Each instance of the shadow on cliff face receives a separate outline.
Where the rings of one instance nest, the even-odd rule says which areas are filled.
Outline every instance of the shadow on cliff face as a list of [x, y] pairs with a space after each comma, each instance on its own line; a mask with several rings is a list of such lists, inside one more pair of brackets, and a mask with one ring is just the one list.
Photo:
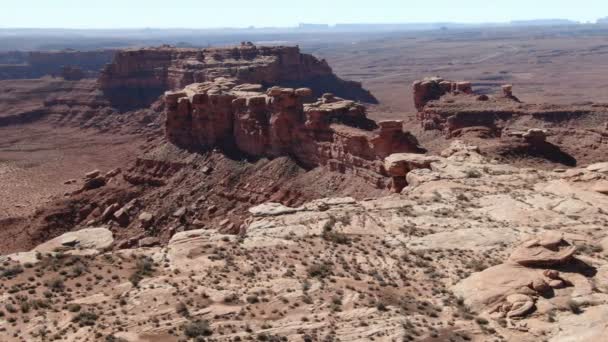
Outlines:
[[126, 112], [134, 110], [148, 108], [162, 96], [167, 89], [163, 87], [129, 87], [125, 86], [125, 87], [102, 89], [104, 96], [109, 102], [111, 106], [121, 112]]
[[296, 88], [304, 87], [313, 89], [313, 97], [316, 98], [320, 97], [325, 93], [331, 93], [337, 96], [345, 99], [358, 101], [371, 104], [378, 104], [379, 102], [375, 96], [369, 91], [362, 87], [360, 82], [343, 80], [334, 75], [324, 75], [322, 76], [318, 76], [301, 81], [292, 81], [280, 82], [280, 84], [263, 84], [264, 87], [277, 86]]
[[[345, 81], [333, 75], [327, 75], [325, 76], [319, 76], [303, 81], [292, 81], [280, 82], [278, 86], [294, 88], [299, 88], [304, 87], [313, 89], [313, 95], [311, 98], [319, 98], [325, 93], [331, 93], [342, 98], [372, 104], [378, 104], [379, 102], [370, 92], [362, 87], [360, 83], [353, 81]], [[146, 108], [153, 104], [161, 96], [168, 90], [168, 87], [133, 87], [126, 86], [122, 87], [102, 89], [105, 98], [110, 102], [111, 106], [122, 112]], [[261, 84], [266, 88], [278, 85], [276, 84]]]
[[571, 155], [563, 151], [556, 145], [545, 141], [546, 142], [537, 142], [533, 144], [522, 143], [516, 144], [510, 144], [504, 145], [499, 149], [498, 154], [506, 158], [537, 158], [563, 165], [573, 167], [577, 165], [577, 160]]

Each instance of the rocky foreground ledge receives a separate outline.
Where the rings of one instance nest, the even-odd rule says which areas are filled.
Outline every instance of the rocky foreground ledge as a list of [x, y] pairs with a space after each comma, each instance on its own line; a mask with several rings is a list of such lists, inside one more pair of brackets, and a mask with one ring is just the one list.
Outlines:
[[448, 151], [420, 163], [420, 155], [393, 156], [390, 161], [394, 174], [403, 173], [408, 185], [398, 194], [366, 201], [343, 198], [320, 199], [295, 208], [272, 203], [251, 207], [246, 232], [239, 236], [221, 234], [212, 229], [191, 230], [175, 234], [167, 246], [106, 251], [112, 240], [110, 231], [99, 228], [67, 234], [31, 251], [2, 257], [0, 340], [41, 341], [56, 338], [72, 341], [94, 341], [275, 340], [304, 341], [329, 340], [354, 341], [438, 340], [465, 341], [601, 341], [608, 333], [608, 237], [605, 229], [608, 223], [608, 162], [568, 170], [540, 171], [495, 163], [476, 152], [476, 148], [457, 142]]

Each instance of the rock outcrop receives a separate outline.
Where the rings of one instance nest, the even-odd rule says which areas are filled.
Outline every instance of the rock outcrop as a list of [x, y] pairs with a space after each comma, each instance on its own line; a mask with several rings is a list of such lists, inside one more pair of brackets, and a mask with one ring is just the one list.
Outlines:
[[289, 156], [305, 167], [327, 166], [334, 171], [357, 174], [380, 186], [381, 180], [386, 174], [383, 165], [383, 159], [393, 153], [401, 152], [418, 153], [423, 151], [410, 133], [404, 132], [400, 121], [386, 121], [377, 123], [367, 118], [365, 107], [353, 101], [343, 99], [328, 93], [314, 103], [304, 103], [314, 93], [308, 88], [288, 88], [272, 87], [265, 91], [261, 85], [247, 84], [236, 84], [236, 80], [220, 78], [213, 82], [191, 84], [182, 90], [165, 94], [166, 119], [166, 135], [169, 141], [183, 148], [207, 150], [218, 147], [230, 154], [243, 155], [254, 158]]
[[[396, 155], [385, 159], [391, 172], [418, 176], [401, 193], [374, 199], [347, 197], [324, 198], [291, 205], [270, 197], [263, 203], [252, 197], [242, 198], [248, 206], [209, 201], [209, 197], [243, 197], [245, 189], [263, 186], [267, 194], [280, 181], [265, 163], [261, 169], [269, 179], [260, 179], [235, 167], [239, 160], [222, 171], [222, 163], [209, 163], [214, 156], [188, 155], [205, 163], [183, 165], [174, 180], [159, 193], [162, 202], [174, 206], [167, 211], [141, 195], [132, 209], [130, 198], [108, 203], [106, 230], [75, 231], [54, 240], [46, 252], [23, 252], [0, 258], [4, 294], [0, 298], [6, 317], [16, 322], [0, 328], [0, 339], [10, 341], [16, 335], [36, 342], [42, 334], [70, 339], [114, 339], [174, 341], [191, 338], [198, 332], [215, 340], [327, 340], [360, 341], [379, 340], [530, 341], [574, 341], [578, 340], [601, 341], [605, 335], [608, 306], [608, 263], [598, 244], [606, 239], [608, 197], [591, 188], [608, 177], [608, 163], [598, 163], [583, 168], [549, 171], [515, 167], [484, 158], [474, 146], [456, 142], [440, 156]], [[127, 228], [112, 223], [121, 217], [121, 207], [142, 231], [125, 242]], [[212, 185], [243, 180], [249, 184], [236, 191], [212, 191]], [[312, 188], [327, 172], [323, 170], [295, 188]], [[168, 165], [141, 164], [149, 172], [167, 172]], [[225, 234], [218, 230], [239, 223], [240, 235]], [[250, 215], [243, 222], [231, 222], [231, 211]], [[205, 212], [220, 212], [221, 221], [213, 221]], [[108, 244], [120, 249], [98, 254]], [[157, 230], [170, 222], [176, 229]], [[97, 177], [105, 173], [93, 170], [88, 177]], [[569, 245], [577, 245], [577, 254], [572, 256]], [[170, 152], [155, 151], [158, 156], [170, 156]], [[201, 184], [203, 190], [187, 198]], [[40, 303], [48, 309], [40, 316]], [[168, 240], [160, 235], [171, 230]]]
[[[580, 105], [525, 104], [513, 95], [513, 85], [505, 85], [501, 87], [502, 92], [494, 95], [476, 95], [473, 91], [471, 82], [461, 82], [445, 81], [437, 76], [419, 81], [414, 82], [413, 89], [414, 97], [418, 111], [418, 118], [425, 129], [436, 129], [444, 131], [447, 135], [456, 136], [467, 130], [485, 128], [492, 136], [500, 136], [503, 128], [514, 120], [521, 117], [551, 123], [563, 122], [596, 114], [606, 115], [606, 106], [589, 104]], [[538, 134], [542, 129], [532, 128]]]
[[375, 98], [358, 83], [341, 79], [334, 75], [326, 61], [318, 59], [311, 55], [300, 53], [299, 47], [260, 47], [250, 44], [243, 44], [238, 47], [228, 48], [188, 49], [165, 46], [157, 48], [133, 49], [118, 52], [113, 63], [106, 66], [99, 79], [100, 87], [116, 107], [124, 107], [129, 108], [146, 106], [157, 99], [164, 91], [180, 89], [190, 84], [211, 81], [219, 77], [228, 77], [236, 79], [240, 83], [258, 83], [266, 86], [311, 87], [321, 93], [330, 92], [349, 98], [369, 102], [376, 102]]
[[510, 255], [510, 260], [524, 266], [551, 266], [563, 264], [570, 261], [577, 249], [563, 239], [562, 234], [556, 233], [552, 233], [527, 241]]
[[104, 251], [109, 249], [114, 241], [112, 232], [106, 228], [102, 227], [97, 228], [87, 228], [80, 230], [66, 233], [58, 237], [48, 241], [36, 247], [33, 251], [44, 253], [57, 252], [69, 250], [83, 250]]
[[459, 82], [449, 81], [439, 77], [429, 77], [422, 80], [415, 81], [413, 84], [414, 104], [420, 112], [428, 102], [433, 100], [437, 100], [444, 95], [451, 93], [459, 93], [472, 94], [472, 86], [470, 82], [463, 81]]
[[608, 105], [596, 103], [564, 105], [523, 103], [513, 93], [513, 86], [509, 84], [502, 86], [499, 93], [491, 95], [478, 95], [474, 93], [469, 82], [452, 82], [444, 81], [440, 78], [431, 78], [414, 82], [414, 95], [418, 108], [417, 116], [421, 125], [424, 130], [440, 130], [446, 138], [475, 139], [484, 139], [485, 143], [475, 142], [487, 152], [500, 158], [516, 160], [522, 158], [547, 161], [568, 166], [575, 166], [578, 162], [590, 163], [608, 151], [608, 142], [605, 138], [605, 119], [608, 114]]

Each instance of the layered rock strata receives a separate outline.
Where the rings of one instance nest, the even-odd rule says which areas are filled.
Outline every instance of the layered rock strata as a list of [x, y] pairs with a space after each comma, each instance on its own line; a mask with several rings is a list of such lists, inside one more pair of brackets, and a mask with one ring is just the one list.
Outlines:
[[459, 93], [472, 94], [472, 86], [470, 82], [463, 81], [461, 82], [449, 81], [439, 77], [429, 77], [422, 80], [418, 80], [413, 83], [414, 104], [419, 111], [423, 109], [426, 104], [430, 101], [438, 99], [444, 95], [450, 93]]
[[309, 54], [302, 54], [298, 47], [260, 47], [250, 44], [243, 44], [238, 47], [228, 48], [186, 49], [167, 46], [156, 48], [131, 49], [118, 52], [113, 62], [105, 67], [99, 79], [100, 87], [116, 106], [129, 107], [146, 106], [167, 90], [179, 89], [193, 83], [211, 81], [219, 77], [229, 77], [237, 79], [239, 83], [259, 83], [266, 86], [274, 85], [289, 86], [311, 86], [321, 92], [329, 91], [346, 97], [369, 102], [376, 102], [375, 98], [357, 82], [345, 81], [335, 76], [325, 60], [320, 60]]
[[323, 165], [328, 166], [331, 170], [358, 174], [379, 185], [386, 174], [382, 160], [392, 153], [405, 152], [422, 152], [415, 139], [410, 133], [403, 131], [401, 121], [386, 121], [377, 123], [367, 118], [365, 107], [353, 101], [343, 99], [328, 93], [314, 103], [303, 103], [313, 95], [309, 88], [298, 89], [273, 87], [264, 92], [261, 85], [244, 84], [236, 85], [235, 80], [221, 78], [213, 82], [191, 84], [180, 91], [165, 93], [166, 119], [166, 135], [169, 141], [183, 148], [207, 150], [217, 147], [229, 153], [255, 157], [269, 157], [289, 156], [308, 169]]
[[[417, 116], [424, 128], [428, 130], [436, 129], [444, 131], [448, 136], [459, 136], [467, 131], [484, 129], [488, 135], [500, 136], [504, 128], [519, 118], [525, 118], [546, 122], [550, 124], [567, 122], [574, 119], [584, 122], [585, 117], [594, 116], [605, 118], [608, 111], [606, 105], [600, 104], [557, 105], [549, 104], [530, 104], [522, 103], [513, 93], [513, 85], [502, 85], [500, 94], [490, 95], [479, 95], [474, 93], [471, 82], [459, 82], [445, 81], [441, 78], [434, 77], [414, 82], [413, 89], [413, 94], [418, 112]], [[605, 120], [593, 124], [593, 128], [600, 128]]]

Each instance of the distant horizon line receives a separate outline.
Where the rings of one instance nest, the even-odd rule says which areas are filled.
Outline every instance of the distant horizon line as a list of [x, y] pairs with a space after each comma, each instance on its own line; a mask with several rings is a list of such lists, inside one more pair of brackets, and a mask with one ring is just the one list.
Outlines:
[[39, 27], [20, 27], [0, 26], [1, 30], [71, 30], [76, 31], [80, 30], [89, 31], [146, 30], [265, 30], [273, 30], [323, 29], [344, 28], [358, 26], [411, 26], [436, 25], [475, 26], [509, 26], [515, 24], [528, 24], [547, 25], [556, 24], [589, 25], [600, 24], [608, 21], [608, 17], [602, 17], [592, 21], [584, 21], [562, 18], [530, 19], [503, 21], [475, 22], [444, 21], [414, 22], [354, 22], [334, 23], [330, 24], [326, 23], [303, 22], [290, 26], [257, 26], [253, 25], [245, 26], [203, 27], [164, 27], [160, 26], [154, 27], [147, 26], [137, 27]]

